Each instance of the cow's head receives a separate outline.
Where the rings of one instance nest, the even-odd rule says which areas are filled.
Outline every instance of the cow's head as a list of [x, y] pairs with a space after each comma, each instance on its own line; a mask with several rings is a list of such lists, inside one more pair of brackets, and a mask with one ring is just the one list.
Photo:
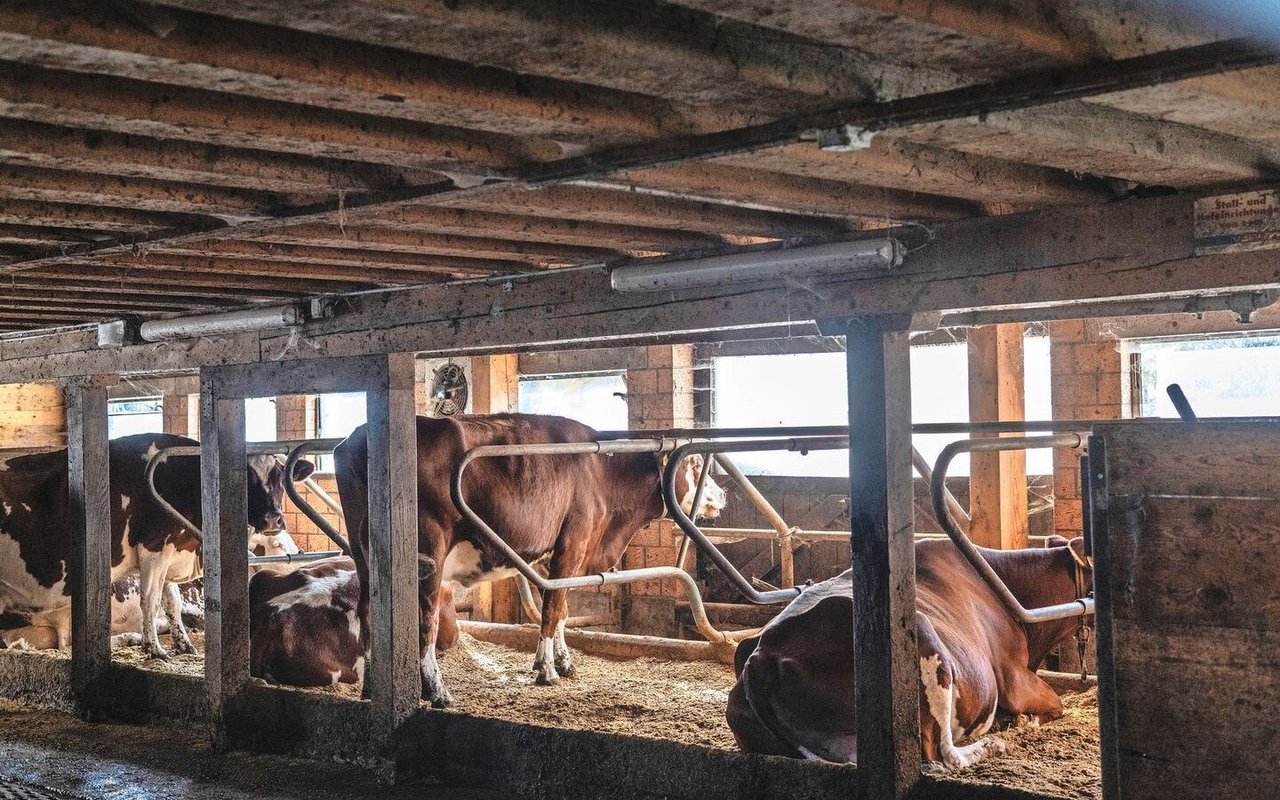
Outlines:
[[[274, 455], [259, 455], [249, 458], [247, 485], [247, 520], [252, 532], [269, 536], [286, 530], [282, 507], [284, 495], [284, 460]], [[314, 472], [315, 466], [310, 461], [300, 460], [294, 463], [293, 478], [294, 482], [303, 480]]]
[[701, 504], [694, 514], [693, 505], [699, 480], [706, 465], [701, 455], [693, 455], [684, 459], [681, 467], [677, 470], [674, 481], [675, 496], [679, 498], [681, 510], [688, 516], [714, 519], [718, 517], [726, 504], [726, 494], [723, 488], [718, 485], [709, 473], [705, 479]]
[[1086, 556], [1083, 537], [1076, 537], [1069, 540], [1057, 534], [1047, 536], [1045, 546], [1049, 548], [1062, 547], [1067, 548], [1072, 557], [1073, 562], [1074, 578], [1077, 588], [1077, 596], [1082, 597], [1093, 587], [1093, 568], [1092, 559]]

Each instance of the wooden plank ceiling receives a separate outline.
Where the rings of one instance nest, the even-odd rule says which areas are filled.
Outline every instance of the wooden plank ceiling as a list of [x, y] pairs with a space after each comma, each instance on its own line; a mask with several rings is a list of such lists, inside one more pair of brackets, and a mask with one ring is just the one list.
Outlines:
[[1280, 161], [1280, 69], [1256, 69], [1024, 110], [892, 130], [857, 152], [824, 152], [811, 142], [686, 164], [628, 171], [534, 190], [516, 184], [481, 193], [430, 196], [421, 187], [475, 184], [504, 177], [521, 167], [625, 144], [724, 130], [829, 106], [924, 94], [1038, 69], [1128, 57], [1226, 38], [1230, 33], [1112, 2], [1013, 0], [852, 0], [848, 2], [717, 0], [510, 3], [503, 0], [178, 0], [90, 2], [0, 0], [0, 329], [10, 330], [282, 300], [317, 294], [419, 284], [747, 246], [830, 240], [885, 226], [1111, 200], [1153, 187], [1200, 189], [1273, 179]]

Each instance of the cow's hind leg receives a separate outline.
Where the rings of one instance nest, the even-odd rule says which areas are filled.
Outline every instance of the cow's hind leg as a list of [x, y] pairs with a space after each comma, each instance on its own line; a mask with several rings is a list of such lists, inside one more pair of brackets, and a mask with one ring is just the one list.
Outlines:
[[965, 735], [964, 727], [956, 718], [957, 689], [955, 685], [955, 676], [948, 653], [927, 616], [917, 613], [917, 630], [922, 694], [921, 701], [921, 726], [923, 754], [928, 761], [939, 759], [947, 770], [957, 770], [972, 766], [992, 754], [1004, 752], [1004, 743], [997, 739], [982, 738], [968, 745], [957, 745], [955, 741]]
[[172, 638], [174, 650], [178, 654], [196, 653], [196, 649], [185, 627], [182, 617], [182, 603], [181, 592], [178, 584], [171, 581], [165, 581], [162, 598], [163, 606]]
[[149, 657], [168, 661], [170, 656], [159, 642], [157, 626], [165, 580], [168, 570], [168, 556], [164, 551], [156, 552], [138, 545], [140, 603], [142, 614], [143, 651]]
[[442, 574], [436, 565], [445, 563], [445, 554], [442, 547], [433, 557], [419, 556], [420, 653], [420, 669], [422, 681], [421, 697], [437, 708], [445, 708], [452, 704], [452, 697], [444, 682], [437, 658], [436, 643], [440, 627], [441, 590]]
[[555, 685], [562, 676], [570, 676], [574, 670], [568, 648], [564, 641], [564, 629], [568, 606], [566, 590], [548, 590], [543, 593], [543, 616], [533, 669], [536, 682], [541, 685]]

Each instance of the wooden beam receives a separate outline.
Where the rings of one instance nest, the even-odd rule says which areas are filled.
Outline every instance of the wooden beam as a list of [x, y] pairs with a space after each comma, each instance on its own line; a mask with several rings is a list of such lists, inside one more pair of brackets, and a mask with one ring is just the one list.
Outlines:
[[[1025, 450], [1001, 452], [972, 454], [970, 464], [970, 537], [980, 546], [998, 549], [1022, 549], [1028, 545], [1028, 509]], [[1019, 323], [969, 328], [967, 333], [969, 417], [972, 422], [1024, 420], [1024, 325]]]
[[1139, 183], [1191, 187], [1273, 177], [1280, 155], [1277, 147], [1090, 103], [1074, 102], [1051, 107], [989, 114], [981, 119], [926, 125], [903, 131], [901, 135], [912, 140], [1006, 160], [1020, 160], [1049, 166], [1123, 178]]
[[419, 664], [417, 433], [415, 410], [415, 374], [413, 353], [399, 353], [370, 359], [366, 397], [368, 424], [368, 539], [367, 544], [370, 605], [371, 651], [374, 655], [367, 669], [372, 711], [371, 728], [375, 746], [390, 763], [383, 766], [394, 776], [396, 734], [401, 723], [418, 710], [421, 687]]
[[177, 289], [200, 287], [216, 289], [247, 289], [266, 296], [306, 296], [328, 291], [354, 291], [377, 286], [356, 275], [343, 279], [296, 275], [275, 277], [250, 274], [221, 273], [209, 271], [152, 269], [129, 263], [84, 262], [59, 265], [42, 271], [32, 271], [20, 273], [45, 278], [64, 277], [74, 279], [111, 279], [123, 284], [133, 284], [141, 286], [167, 286]]
[[209, 369], [201, 370], [201, 451], [204, 585], [206, 602], [205, 637], [205, 686], [212, 716], [217, 722], [215, 745], [227, 745], [225, 716], [249, 679], [249, 609], [247, 581], [248, 567], [246, 544], [246, 494], [245, 405], [242, 397], [224, 395]]
[[858, 775], [863, 797], [890, 800], [905, 797], [920, 779], [920, 664], [916, 641], [914, 512], [912, 490], [909, 346], [906, 318], [863, 318], [823, 326], [824, 335], [843, 332], [846, 338], [850, 437], [849, 441], [853, 587], [854, 651]]
[[846, 153], [826, 152], [807, 142], [724, 159], [728, 163], [832, 180], [848, 180], [910, 192], [925, 192], [982, 203], [1000, 203], [1017, 207], [1092, 203], [1113, 197], [1112, 187], [1104, 181], [1074, 172], [1023, 163], [1021, 159], [999, 159], [906, 141], [899, 132], [874, 136], [869, 148]]
[[555, 158], [561, 151], [551, 145], [529, 153], [521, 143], [495, 134], [468, 134], [409, 121], [385, 119], [189, 89], [176, 93], [165, 87], [133, 81], [0, 63], [0, 117], [86, 129], [295, 154], [361, 161], [426, 170], [442, 169], [483, 175], [487, 166], [511, 165], [527, 158]]
[[284, 197], [278, 193], [260, 192], [206, 186], [185, 182], [175, 182], [149, 178], [97, 175], [11, 165], [0, 167], [0, 199], [92, 205], [174, 213], [210, 215], [237, 219], [259, 217], [262, 211], [283, 203]]
[[700, 200], [784, 213], [818, 214], [843, 218], [866, 218], [882, 222], [886, 219], [938, 219], [974, 216], [980, 210], [973, 204], [928, 193], [915, 194], [871, 185], [871, 181], [847, 182], [827, 177], [804, 177], [754, 167], [707, 163], [701, 163], [653, 169], [622, 172], [598, 183], [644, 192], [648, 191], [696, 201]]
[[600, 247], [498, 239], [480, 236], [470, 237], [442, 234], [430, 234], [390, 227], [363, 226], [306, 226], [290, 229], [287, 235], [270, 235], [251, 240], [225, 240], [202, 245], [208, 251], [253, 253], [270, 252], [332, 258], [366, 257], [375, 261], [391, 258], [411, 260], [421, 255], [448, 256], [467, 258], [518, 260], [546, 266], [618, 259], [629, 252]]
[[340, 190], [364, 191], [406, 185], [425, 184], [440, 179], [436, 173], [390, 166], [229, 147], [223, 145], [63, 127], [55, 124], [39, 124], [10, 118], [0, 128], [0, 163], [98, 175], [111, 175], [261, 191], [300, 194]]
[[101, 292], [122, 297], [171, 298], [173, 302], [194, 304], [204, 302], [222, 305], [234, 305], [301, 295], [295, 293], [266, 291], [227, 286], [208, 287], [196, 286], [170, 286], [151, 284], [132, 284], [105, 276], [90, 278], [69, 274], [47, 273], [32, 271], [6, 277], [3, 282], [4, 287], [42, 294], [71, 291]]
[[[570, 141], [590, 136], [654, 136], [682, 124], [681, 108], [657, 99], [453, 62], [397, 49], [181, 11], [133, 7], [130, 14], [80, 3], [57, 1], [38, 9], [10, 2], [0, 9], [0, 55], [7, 60], [219, 92], [231, 91], [251, 97], [383, 117], [521, 136], [547, 137]], [[163, 19], [165, 36], [152, 35], [138, 20], [152, 15]]]
[[[522, 241], [604, 247], [612, 249], [660, 252], [682, 249], [712, 248], [724, 245], [725, 240], [717, 235], [685, 230], [665, 229], [648, 220], [629, 224], [610, 224], [546, 217], [529, 217], [483, 210], [421, 205], [406, 205], [391, 209], [371, 209], [351, 214], [357, 223], [397, 228], [412, 233], [485, 236]], [[294, 226], [281, 226], [280, 230], [287, 234]]]
[[693, 106], [719, 106], [732, 114], [745, 103], [783, 113], [814, 105], [818, 99], [869, 93], [872, 80], [866, 65], [853, 54], [834, 48], [814, 48], [810, 42], [670, 6], [601, 6], [579, 0], [563, 0], [516, 8], [491, 0], [452, 7], [417, 5], [407, 14], [403, 6], [386, 0], [320, 10], [304, 2], [269, 4], [240, 0], [165, 0], [164, 5], [424, 53], [463, 62], [492, 65], [516, 74], [542, 76], [656, 97], [679, 98]]
[[[519, 356], [512, 354], [475, 356], [470, 359], [472, 381], [471, 414], [493, 414], [518, 411]], [[522, 607], [515, 578], [495, 582], [480, 583], [472, 588], [473, 608], [478, 613], [474, 618], [489, 622], [518, 623], [522, 621]]]
[[[222, 273], [230, 276], [253, 275], [348, 283], [413, 284], [438, 280], [443, 275], [481, 276], [490, 274], [529, 271], [530, 267], [522, 262], [490, 261], [479, 259], [451, 259], [423, 256], [413, 265], [358, 261], [301, 259], [284, 256], [245, 256], [230, 254], [205, 254], [182, 251], [175, 252], [149, 247], [136, 256], [127, 259], [117, 256], [101, 263], [173, 272], [201, 271], [212, 274]], [[181, 283], [181, 277], [175, 277], [175, 283]]]
[[559, 185], [543, 188], [494, 191], [477, 197], [454, 200], [442, 198], [442, 205], [529, 216], [623, 225], [648, 225], [707, 234], [792, 239], [806, 236], [832, 237], [855, 229], [845, 220], [819, 219], [802, 215], [758, 210], [719, 203], [649, 195], [629, 191], [627, 186], [591, 185]]
[[68, 517], [71, 548], [70, 579], [72, 608], [72, 686], [81, 715], [91, 717], [111, 660], [111, 563], [112, 539], [106, 385], [99, 379], [68, 387]]
[[267, 263], [309, 265], [320, 267], [351, 268], [365, 270], [371, 274], [381, 271], [411, 273], [429, 273], [480, 276], [502, 273], [537, 271], [540, 267], [521, 260], [502, 258], [486, 258], [473, 255], [441, 255], [435, 254], [291, 245], [241, 240], [224, 240], [207, 246], [196, 243], [186, 247], [167, 248], [162, 245], [147, 250], [148, 256], [161, 255], [175, 260], [192, 259], [231, 268], [244, 263]]
[[[191, 368], [211, 358], [220, 362], [370, 353], [388, 350], [442, 354], [512, 352], [551, 347], [593, 347], [668, 341], [713, 341], [725, 330], [849, 317], [863, 313], [918, 313], [996, 308], [1037, 316], [1039, 306], [1073, 307], [1092, 300], [1182, 296], [1280, 287], [1271, 252], [1260, 251], [1194, 256], [1192, 195], [1175, 195], [1111, 204], [934, 224], [934, 241], [910, 253], [903, 265], [885, 276], [815, 280], [802, 288], [773, 283], [730, 285], [691, 290], [678, 296], [612, 293], [605, 271], [554, 272], [512, 281], [507, 285], [468, 283], [352, 296], [349, 311], [332, 320], [307, 325], [301, 331], [309, 345], [300, 348], [285, 335], [265, 334], [207, 349], [194, 342], [189, 351], [143, 347], [0, 360], [0, 380], [17, 382], [104, 371], [101, 364], [122, 372]], [[1088, 230], [1088, 236], [1062, 234]]]

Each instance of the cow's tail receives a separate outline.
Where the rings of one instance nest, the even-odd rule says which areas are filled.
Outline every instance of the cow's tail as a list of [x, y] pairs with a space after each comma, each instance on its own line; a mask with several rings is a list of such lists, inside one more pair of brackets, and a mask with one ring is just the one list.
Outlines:
[[369, 590], [367, 550], [368, 528], [368, 447], [366, 426], [360, 426], [334, 449], [335, 478], [342, 503], [344, 520], [349, 544], [360, 583], [360, 644], [367, 654], [370, 646], [370, 635], [368, 615]]

